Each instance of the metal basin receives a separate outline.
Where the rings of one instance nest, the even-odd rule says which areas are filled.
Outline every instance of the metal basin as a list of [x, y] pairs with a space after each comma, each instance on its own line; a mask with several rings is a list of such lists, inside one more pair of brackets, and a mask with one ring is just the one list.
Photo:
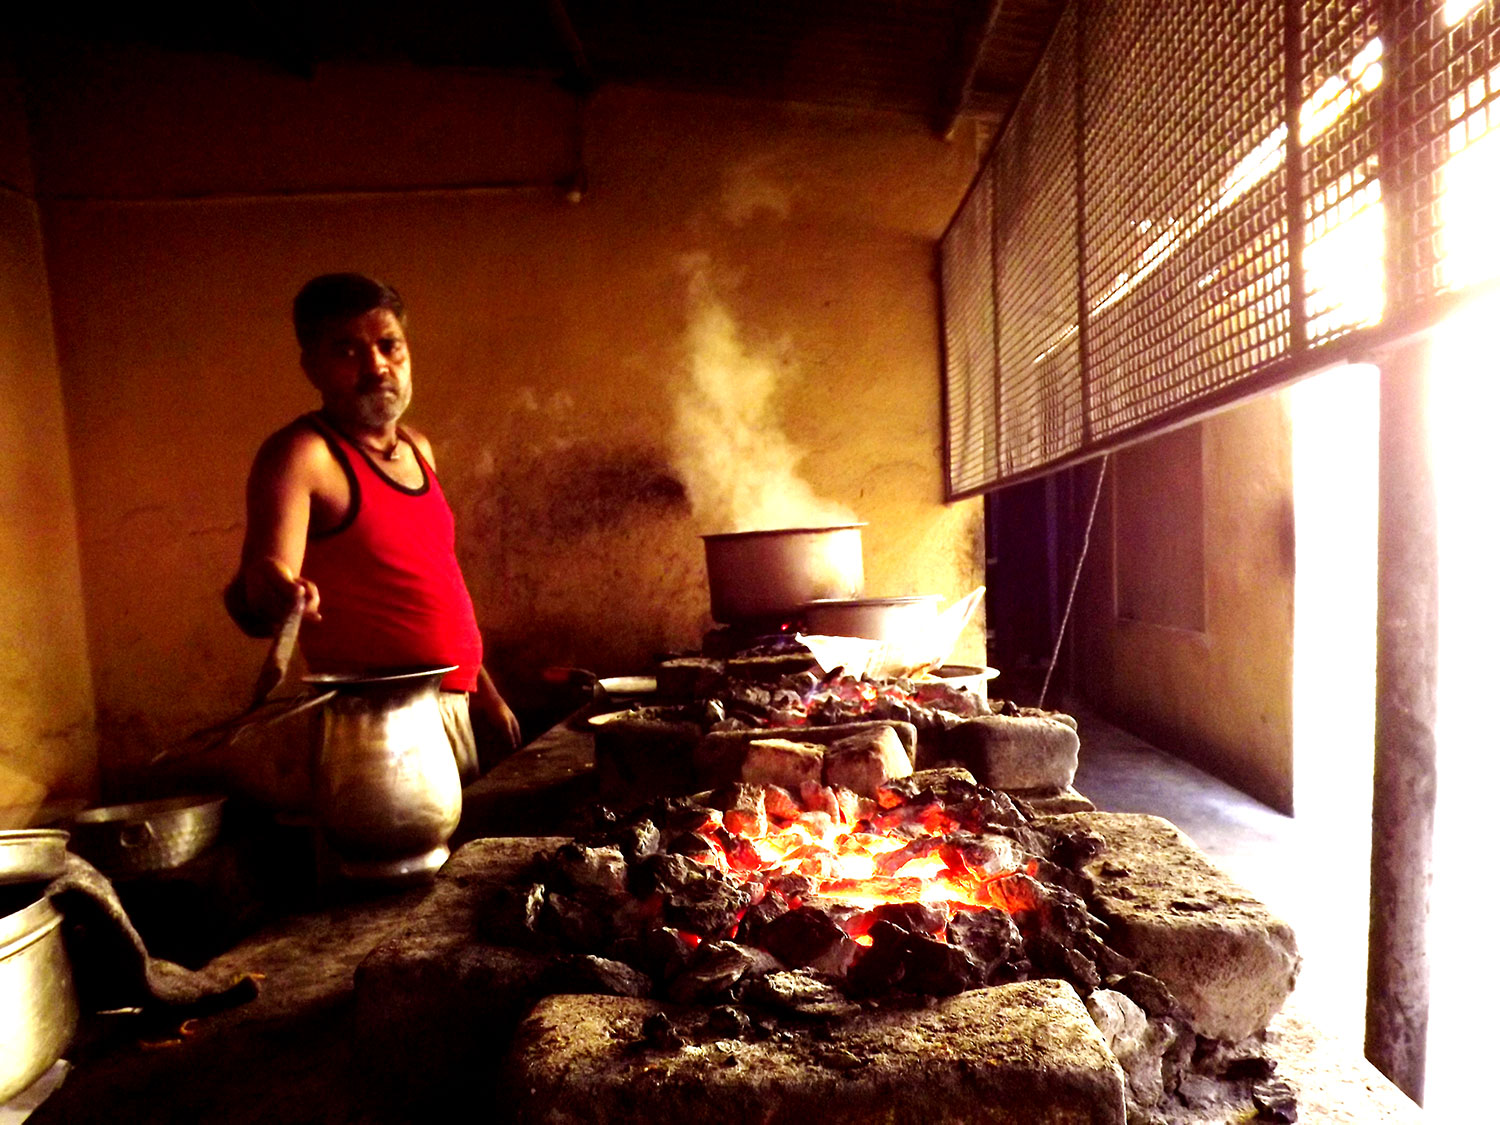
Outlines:
[[71, 971], [60, 928], [62, 918], [48, 898], [40, 897], [20, 909], [0, 917], [0, 1104], [26, 1088], [53, 1065], [71, 1040], [77, 1025], [78, 1012]]
[[107, 875], [124, 876], [176, 867], [199, 855], [213, 843], [221, 830], [224, 796], [191, 795], [89, 809], [78, 814], [73, 824], [72, 849]]

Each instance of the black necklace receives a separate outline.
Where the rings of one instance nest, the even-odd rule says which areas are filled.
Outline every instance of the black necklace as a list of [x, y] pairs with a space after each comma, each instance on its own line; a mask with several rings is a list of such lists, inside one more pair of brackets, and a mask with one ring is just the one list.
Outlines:
[[352, 437], [339, 427], [332, 424], [331, 420], [327, 423], [345, 438], [369, 453], [378, 456], [387, 462], [393, 462], [399, 459], [402, 443], [399, 431], [393, 444], [388, 448], [383, 448], [372, 446], [364, 440]]

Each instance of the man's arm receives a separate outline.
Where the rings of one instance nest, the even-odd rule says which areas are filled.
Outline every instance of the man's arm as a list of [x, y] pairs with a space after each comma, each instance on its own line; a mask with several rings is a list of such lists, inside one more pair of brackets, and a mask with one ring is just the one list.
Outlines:
[[304, 618], [318, 621], [318, 591], [312, 582], [300, 576], [309, 525], [313, 493], [318, 479], [320, 453], [327, 453], [317, 437], [294, 425], [271, 436], [256, 455], [247, 484], [247, 523], [239, 570], [224, 592], [225, 607], [240, 628], [250, 636], [269, 637], [294, 608], [300, 593], [305, 599]]

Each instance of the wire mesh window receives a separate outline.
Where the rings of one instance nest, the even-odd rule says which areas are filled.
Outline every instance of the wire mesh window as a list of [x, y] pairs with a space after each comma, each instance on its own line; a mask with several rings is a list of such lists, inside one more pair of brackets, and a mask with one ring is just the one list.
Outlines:
[[[1169, 427], [1435, 320], [1462, 290], [1500, 277], [1500, 230], [1492, 200], [1500, 169], [1500, 0], [1075, 0], [988, 158], [970, 198], [942, 241], [951, 497], [1032, 476]], [[957, 455], [957, 441], [985, 433], [985, 459]], [[987, 376], [995, 387], [980, 394], [967, 381]]]

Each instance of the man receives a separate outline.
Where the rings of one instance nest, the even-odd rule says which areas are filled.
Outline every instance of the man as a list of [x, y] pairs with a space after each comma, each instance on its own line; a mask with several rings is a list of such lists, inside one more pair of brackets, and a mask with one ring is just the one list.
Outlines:
[[303, 416], [267, 438], [253, 462], [247, 489], [247, 526], [239, 571], [225, 591], [225, 604], [236, 623], [250, 636], [269, 637], [303, 600], [302, 650], [311, 671], [342, 672], [457, 665], [441, 682], [444, 720], [465, 783], [479, 773], [469, 702], [510, 749], [520, 744], [519, 724], [481, 664], [481, 642], [473, 608], [454, 553], [453, 518], [437, 480], [427, 438], [397, 423], [410, 403], [412, 388], [404, 306], [394, 289], [359, 274], [330, 274], [309, 281], [294, 300], [293, 317], [304, 372], [322, 398], [322, 410]]

